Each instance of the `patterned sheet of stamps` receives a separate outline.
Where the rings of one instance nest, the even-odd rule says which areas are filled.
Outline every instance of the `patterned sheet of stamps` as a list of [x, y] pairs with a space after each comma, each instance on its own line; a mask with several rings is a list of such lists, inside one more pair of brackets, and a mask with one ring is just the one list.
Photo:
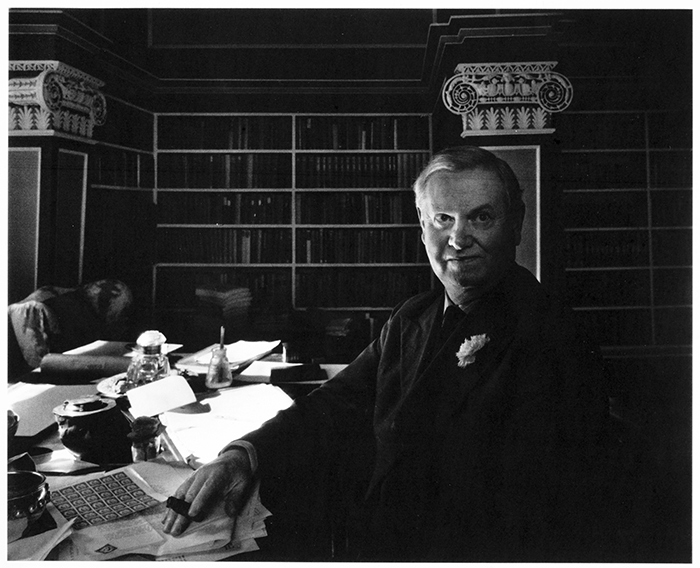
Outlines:
[[127, 472], [119, 471], [72, 485], [64, 488], [51, 491], [51, 500], [58, 511], [68, 520], [76, 518], [73, 526], [76, 530], [113, 521], [158, 505], [159, 501], [142, 489], [137, 483]]

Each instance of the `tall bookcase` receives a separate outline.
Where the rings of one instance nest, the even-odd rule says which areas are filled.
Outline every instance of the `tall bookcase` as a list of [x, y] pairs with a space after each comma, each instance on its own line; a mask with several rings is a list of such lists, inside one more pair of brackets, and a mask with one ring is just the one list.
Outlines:
[[[97, 143], [91, 151], [85, 217], [85, 242], [83, 282], [108, 277], [118, 277], [126, 282], [134, 295], [137, 305], [149, 306], [152, 291], [150, 283], [153, 258], [152, 244], [155, 234], [155, 219], [153, 201], [154, 173], [153, 151], [107, 143]], [[136, 325], [148, 318], [147, 314], [138, 313], [135, 317]]]
[[429, 115], [315, 114], [157, 114], [155, 135], [157, 226], [157, 257], [153, 275], [153, 301], [163, 327], [188, 335], [187, 319], [197, 311], [196, 287], [203, 286], [248, 287], [252, 294], [252, 327], [257, 335], [276, 335], [292, 310], [319, 311], [326, 319], [349, 314], [380, 321], [399, 300], [431, 286], [431, 275], [421, 240], [410, 186], [431, 153], [431, 119]]
[[562, 152], [559, 160], [560, 172], [558, 183], [562, 187], [566, 244], [566, 286], [570, 302], [589, 323], [609, 356], [675, 352], [689, 347], [691, 335], [692, 289], [692, 140], [681, 135], [688, 132], [687, 113], [670, 111], [626, 112], [572, 112], [560, 121], [560, 134], [564, 140], [579, 141], [579, 146]]

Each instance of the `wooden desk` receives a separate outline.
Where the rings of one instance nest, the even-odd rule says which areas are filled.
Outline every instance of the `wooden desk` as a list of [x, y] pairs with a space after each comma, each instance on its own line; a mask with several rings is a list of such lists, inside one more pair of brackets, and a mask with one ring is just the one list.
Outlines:
[[[42, 421], [47, 425], [30, 436], [22, 436], [15, 438], [8, 448], [10, 458], [25, 451], [35, 456], [38, 462], [43, 462], [48, 455], [68, 455], [60, 440], [52, 412], [53, 408], [65, 400], [88, 394], [98, 394], [97, 385], [100, 379], [88, 378], [84, 376], [54, 375], [39, 370], [35, 370], [16, 379], [13, 383], [16, 388], [18, 383], [39, 387], [45, 386], [52, 387], [53, 395], [48, 397], [42, 404], [33, 408], [31, 404], [19, 413], [21, 423], [24, 415], [26, 425], [30, 409], [45, 413]], [[256, 560], [279, 557], [277, 541], [276, 537], [267, 537], [260, 542], [262, 553], [248, 553], [236, 556], [236, 560]], [[322, 381], [313, 382], [293, 382], [276, 385], [292, 398], [302, 396], [319, 386]], [[160, 456], [167, 460], [185, 461], [170, 440], [165, 435], [165, 452]], [[321, 365], [330, 379], [346, 365]], [[191, 378], [191, 387], [202, 395], [204, 390], [203, 377]], [[236, 381], [234, 375], [234, 386], [251, 386], [251, 382]], [[101, 469], [110, 469], [124, 464], [103, 464]], [[182, 354], [171, 354], [171, 362], [174, 363]], [[40, 463], [39, 470], [43, 469]], [[125, 349], [121, 344], [120, 349]]]
[[[198, 403], [203, 407], [210, 407], [213, 418], [217, 421], [220, 411], [230, 408], [245, 408], [249, 412], [257, 407], [261, 412], [254, 413], [263, 421], [263, 415], [273, 415], [280, 406], [288, 406], [291, 402], [288, 396], [281, 393], [280, 389], [266, 384], [248, 384], [241, 387], [236, 387], [200, 395]], [[59, 487], [62, 481], [66, 482], [70, 478], [56, 477], [64, 472], [73, 476], [103, 470], [110, 470], [127, 464], [102, 464], [98, 467], [74, 459], [60, 442], [57, 429], [54, 427], [43, 430], [40, 436], [35, 437], [33, 446], [28, 449], [36, 459], [37, 470], [47, 475], [50, 486], [54, 481]], [[167, 460], [184, 462], [175, 445], [165, 435], [166, 449], [158, 458]], [[205, 434], [196, 434], [195, 440], [214, 440], [215, 436]], [[188, 423], [187, 428], [207, 428], [207, 422], [192, 424]], [[267, 392], [272, 393], [266, 409], [261, 398], [267, 397]], [[236, 436], [232, 433], [219, 445], [222, 447]], [[243, 418], [243, 422], [235, 421], [237, 425], [247, 427], [250, 423]], [[194, 452], [198, 459], [210, 454]], [[239, 391], [241, 395], [238, 405], [233, 404]], [[219, 406], [213, 405], [213, 400], [220, 400]], [[226, 434], [227, 430], [222, 427], [218, 432]], [[146, 559], [137, 554], [135, 558], [139, 560]], [[73, 467], [84, 468], [77, 471], [72, 471]], [[234, 422], [225, 421], [226, 425], [234, 425]], [[46, 460], [49, 456], [59, 462]], [[212, 456], [216, 456], [218, 450], [214, 449]], [[253, 392], [258, 393], [254, 398], [250, 397]], [[165, 422], [165, 413], [162, 417]], [[201, 414], [194, 417], [200, 418]], [[248, 393], [247, 397], [243, 393]]]

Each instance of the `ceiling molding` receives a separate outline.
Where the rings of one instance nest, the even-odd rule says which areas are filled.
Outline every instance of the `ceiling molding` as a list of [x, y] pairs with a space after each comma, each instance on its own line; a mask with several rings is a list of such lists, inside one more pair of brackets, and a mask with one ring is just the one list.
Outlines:
[[451, 76], [453, 69], [446, 69], [443, 63], [447, 50], [461, 46], [465, 46], [460, 55], [461, 62], [475, 62], [485, 58], [474, 48], [477, 43], [485, 43], [489, 40], [506, 38], [500, 49], [496, 49], [487, 56], [488, 61], [509, 61], [517, 59], [517, 54], [508, 51], [508, 41], [520, 38], [545, 38], [553, 36], [555, 27], [563, 15], [558, 12], [545, 12], [543, 13], [501, 14], [459, 15], [451, 17], [447, 23], [431, 24], [426, 48], [426, 54], [423, 71], [423, 79], [429, 91], [437, 90], [444, 80], [443, 77]]
[[[334, 43], [328, 41], [335, 28], [320, 36], [322, 43], [303, 43], [310, 37], [301, 35], [298, 43], [288, 43], [301, 33], [285, 24], [279, 44], [259, 42], [267, 35], [252, 31], [245, 36], [255, 42], [231, 41], [225, 44], [214, 42], [226, 36], [220, 29], [210, 43], [192, 38], [192, 44], [176, 41], [171, 44], [159, 43], [153, 37], [165, 37], [162, 19], [154, 35], [152, 10], [143, 9], [134, 17], [134, 25], [122, 22], [111, 26], [109, 19], [117, 10], [93, 10], [81, 20], [80, 10], [11, 10], [10, 31], [11, 42], [25, 37], [25, 49], [31, 49], [31, 38], [38, 35], [53, 36], [68, 44], [76, 65], [83, 62], [82, 52], [87, 56], [86, 69], [106, 82], [109, 90], [116, 89], [115, 94], [132, 89], [143, 89], [158, 97], [171, 95], [284, 94], [388, 94], [416, 96], [438, 95], [442, 82], [454, 72], [454, 61], [469, 63], [471, 56], [484, 59], [480, 52], [487, 50], [493, 61], [514, 60], [507, 47], [516, 38], [549, 38], [561, 14], [552, 12], [513, 14], [487, 13], [451, 16], [446, 23], [433, 23], [432, 15], [426, 19], [426, 10], [416, 10], [416, 21], [409, 21], [412, 10], [403, 10], [385, 44], [360, 26], [368, 18], [365, 12], [353, 22], [342, 21], [342, 26], [349, 25], [348, 34]], [[378, 10], [385, 19], [374, 27], [380, 29], [391, 21], [391, 12]], [[407, 43], [400, 43], [400, 25], [408, 26]], [[416, 42], [423, 24], [425, 28], [425, 43]], [[183, 34], [184, 24], [180, 20], [178, 33]], [[186, 67], [188, 52], [194, 55]], [[368, 39], [366, 43], [357, 43], [356, 38]]]

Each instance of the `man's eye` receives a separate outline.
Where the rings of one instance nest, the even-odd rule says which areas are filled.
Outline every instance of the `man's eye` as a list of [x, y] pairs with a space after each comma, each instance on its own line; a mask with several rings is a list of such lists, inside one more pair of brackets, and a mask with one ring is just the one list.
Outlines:
[[434, 218], [436, 224], [440, 225], [444, 225], [448, 224], [451, 220], [452, 219], [450, 215], [444, 214], [436, 214]]
[[487, 212], [481, 212], [474, 216], [472, 220], [473, 224], [477, 227], [483, 228], [488, 227], [494, 222], [494, 217], [491, 213]]

